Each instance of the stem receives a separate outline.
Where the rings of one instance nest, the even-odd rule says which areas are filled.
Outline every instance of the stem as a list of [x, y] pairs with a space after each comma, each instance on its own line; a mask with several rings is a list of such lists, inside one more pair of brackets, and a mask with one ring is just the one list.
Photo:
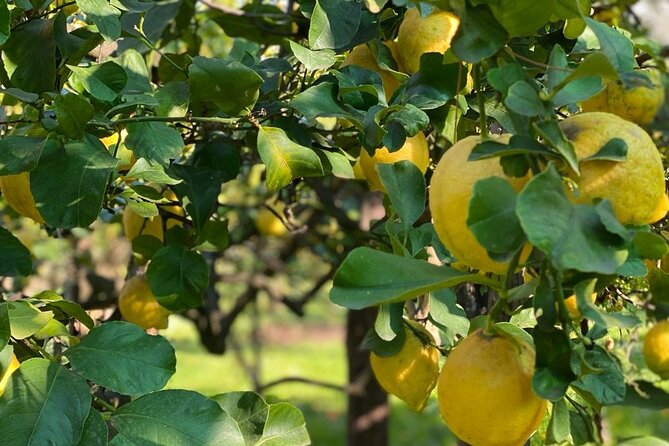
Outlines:
[[120, 119], [110, 122], [112, 123], [95, 122], [95, 124], [106, 127], [117, 127], [122, 124], [130, 123], [149, 122], [178, 122], [201, 123], [235, 124], [239, 122], [241, 118], [230, 118], [208, 117], [194, 117], [190, 116], [174, 117], [144, 116], [133, 117]]
[[495, 333], [494, 325], [499, 315], [507, 305], [508, 291], [512, 286], [513, 281], [513, 277], [517, 268], [523, 251], [523, 246], [517, 250], [517, 251], [511, 261], [504, 279], [504, 286], [499, 292], [499, 300], [494, 305], [489, 312], [486, 321], [486, 325], [484, 330], [484, 334], [491, 335]]
[[481, 139], [483, 140], [487, 139], [488, 135], [487, 115], [485, 109], [485, 100], [481, 86], [481, 67], [479, 63], [474, 64], [473, 70], [473, 75], [474, 83], [477, 93], [477, 97], [479, 109], [479, 118], [481, 130]]
[[103, 399], [93, 394], [93, 398], [102, 406], [110, 412], [114, 412], [117, 408], [115, 407]]
[[32, 350], [37, 352], [43, 356], [45, 358], [53, 362], [58, 362], [56, 358], [45, 350], [34, 340], [28, 337], [27, 341], [29, 345], [29, 346]]

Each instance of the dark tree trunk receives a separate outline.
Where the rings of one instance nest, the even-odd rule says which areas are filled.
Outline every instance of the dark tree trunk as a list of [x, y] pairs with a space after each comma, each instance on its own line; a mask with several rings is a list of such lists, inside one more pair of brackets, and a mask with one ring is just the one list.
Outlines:
[[347, 336], [346, 341], [349, 372], [349, 389], [347, 419], [347, 446], [388, 446], [388, 422], [389, 408], [387, 395], [374, 378], [369, 361], [369, 352], [361, 349], [360, 347], [367, 331], [373, 326], [377, 311], [375, 307], [359, 311], [349, 311], [347, 318]]

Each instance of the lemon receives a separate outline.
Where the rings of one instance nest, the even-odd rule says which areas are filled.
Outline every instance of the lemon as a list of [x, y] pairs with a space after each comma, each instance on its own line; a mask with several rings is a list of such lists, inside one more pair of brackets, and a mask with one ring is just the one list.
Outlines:
[[[578, 307], [577, 299], [575, 295], [571, 295], [564, 300], [564, 303], [568, 311], [573, 319], [578, 320], [582, 319], [582, 314]], [[595, 302], [598, 293], [592, 293], [590, 297], [590, 302], [593, 303]]]
[[32, 219], [38, 223], [43, 224], [46, 222], [38, 211], [30, 186], [30, 176], [29, 172], [23, 172], [15, 175], [0, 176], [0, 190], [7, 204], [19, 214]]
[[[621, 223], [640, 225], [652, 223], [660, 219], [667, 213], [668, 204], [665, 192], [664, 170], [660, 154], [649, 135], [640, 127], [613, 114], [600, 112], [590, 112], [572, 116], [561, 122], [561, 127], [565, 134], [572, 142], [579, 160], [580, 178], [573, 174], [579, 186], [580, 195], [574, 200], [579, 203], [586, 203], [595, 198], [601, 198], [610, 200], [616, 216]], [[602, 160], [584, 160], [595, 154], [613, 138], [620, 138], [627, 144], [628, 150], [626, 160], [621, 162]]]
[[[475, 161], [467, 161], [471, 151], [481, 140], [479, 136], [471, 136], [461, 140], [447, 150], [438, 163], [431, 180], [429, 192], [429, 205], [435, 230], [440, 240], [458, 261], [472, 268], [485, 272], [504, 274], [508, 267], [507, 263], [499, 262], [492, 259], [467, 226], [469, 203], [475, 183], [482, 179], [494, 176], [508, 179], [516, 191], [521, 189], [529, 178], [513, 178], [505, 176], [498, 158], [493, 158]], [[502, 135], [492, 138], [499, 142], [507, 144], [511, 135]], [[522, 263], [529, 254], [530, 249], [526, 248], [521, 260]]]
[[0, 370], [0, 385], [0, 394], [1, 396], [7, 385], [12, 374], [19, 368], [20, 364], [15, 355], [12, 355], [12, 358], [6, 370], [2, 371]]
[[585, 101], [581, 105], [583, 112], [590, 112], [599, 111], [612, 113], [632, 122], [645, 126], [652, 122], [663, 103], [665, 94], [662, 82], [662, 73], [656, 69], [644, 69], [640, 71], [647, 75], [652, 83], [652, 87], [648, 86], [639, 79], [635, 79], [635, 85], [627, 89], [621, 80], [605, 80], [605, 87], [603, 91]]
[[133, 323], [145, 329], [155, 328], [158, 329], [163, 329], [167, 328], [170, 311], [160, 305], [153, 294], [150, 288], [145, 276], [141, 275], [133, 277], [126, 282], [119, 295], [118, 304], [121, 314], [126, 321]]
[[669, 320], [663, 320], [652, 327], [647, 333], [644, 340], [643, 349], [643, 353], [646, 364], [648, 368], [665, 379], [669, 379]]
[[371, 366], [374, 374], [381, 387], [389, 393], [394, 395], [405, 402], [411, 410], [418, 412], [423, 410], [432, 391], [436, 385], [439, 372], [438, 365], [439, 353], [434, 344], [434, 340], [431, 334], [420, 325], [412, 322], [412, 328], [405, 327], [405, 342], [401, 350], [393, 356], [384, 357], [371, 353], [370, 358]]
[[418, 71], [420, 67], [420, 58], [422, 54], [433, 52], [444, 53], [450, 48], [452, 40], [460, 23], [458, 17], [447, 11], [436, 9], [429, 15], [423, 18], [415, 7], [407, 11], [399, 28], [397, 49], [401, 64], [410, 74]]
[[[389, 100], [397, 89], [402, 83], [393, 77], [391, 73], [380, 68], [374, 56], [368, 47], [365, 44], [354, 47], [349, 53], [341, 65], [342, 68], [349, 65], [355, 65], [377, 72], [381, 77], [386, 99]], [[392, 55], [396, 62], [399, 60], [397, 52], [397, 44], [392, 41], [383, 42], [390, 50]], [[398, 71], [403, 71], [401, 66], [398, 65]]]
[[547, 402], [534, 394], [531, 385], [535, 363], [535, 353], [532, 347], [520, 339], [511, 340], [504, 336], [486, 336], [479, 328], [456, 346], [446, 359], [438, 380], [438, 398], [442, 417], [451, 431], [463, 441], [473, 446], [521, 446], [538, 427], [546, 411]]
[[[122, 218], [122, 224], [124, 233], [131, 243], [138, 235], [149, 235], [158, 239], [162, 242], [164, 240], [163, 219], [160, 215], [148, 218], [143, 217], [134, 212], [130, 207], [126, 207], [123, 211]], [[176, 215], [183, 216], [184, 214], [183, 209], [179, 206], [164, 206], [165, 211], [169, 212]], [[182, 226], [182, 223], [177, 219], [167, 217], [165, 228], [169, 229], [176, 226]], [[168, 188], [164, 194], [165, 198], [171, 201], [176, 201], [178, 197]]]
[[290, 232], [282, 220], [275, 215], [272, 211], [265, 207], [261, 207], [258, 211], [255, 221], [256, 227], [259, 233], [265, 236], [284, 237]]
[[360, 156], [360, 163], [361, 169], [369, 185], [370, 189], [386, 192], [376, 168], [377, 164], [392, 164], [396, 162], [406, 160], [411, 162], [419, 168], [422, 173], [425, 173], [429, 164], [429, 150], [426, 138], [423, 133], [419, 132], [414, 136], [406, 139], [405, 144], [398, 150], [391, 152], [385, 147], [376, 150], [373, 156], [369, 155], [366, 150], [362, 150]]

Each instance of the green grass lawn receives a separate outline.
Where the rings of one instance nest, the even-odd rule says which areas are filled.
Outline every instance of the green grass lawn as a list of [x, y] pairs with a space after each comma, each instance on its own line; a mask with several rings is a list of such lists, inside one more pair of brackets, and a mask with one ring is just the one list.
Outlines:
[[[177, 371], [166, 387], [195, 390], [209, 396], [225, 392], [252, 389], [252, 383], [232, 351], [222, 355], [209, 354], [199, 345], [194, 328], [183, 319], [172, 318], [170, 329], [162, 333], [175, 344], [177, 356]], [[336, 341], [311, 340], [307, 336], [301, 340], [288, 344], [269, 344], [262, 352], [260, 382], [265, 383], [284, 377], [302, 377], [343, 385], [346, 381], [345, 352], [343, 343]], [[301, 383], [285, 383], [267, 389], [263, 396], [270, 401], [287, 401], [299, 407], [303, 412], [313, 444], [319, 446], [340, 446], [345, 444], [345, 421], [346, 399], [344, 392]], [[390, 446], [451, 446], [456, 444], [453, 436], [448, 431], [440, 418], [436, 399], [434, 395], [422, 414], [414, 414], [399, 400], [391, 398]], [[611, 435], [611, 444], [616, 444], [619, 439], [641, 435], [650, 435], [669, 440], [669, 411], [660, 412], [616, 407], [605, 410], [605, 424]], [[248, 357], [249, 351], [245, 349], [243, 353]]]

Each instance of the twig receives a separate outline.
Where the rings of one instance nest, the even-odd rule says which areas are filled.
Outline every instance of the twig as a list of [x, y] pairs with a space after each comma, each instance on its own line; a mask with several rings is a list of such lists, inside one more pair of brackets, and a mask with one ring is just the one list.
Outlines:
[[349, 389], [345, 386], [323, 381], [311, 379], [300, 377], [284, 377], [264, 384], [257, 387], [257, 392], [262, 392], [266, 390], [271, 387], [282, 384], [287, 383], [300, 383], [307, 384], [347, 393]]

